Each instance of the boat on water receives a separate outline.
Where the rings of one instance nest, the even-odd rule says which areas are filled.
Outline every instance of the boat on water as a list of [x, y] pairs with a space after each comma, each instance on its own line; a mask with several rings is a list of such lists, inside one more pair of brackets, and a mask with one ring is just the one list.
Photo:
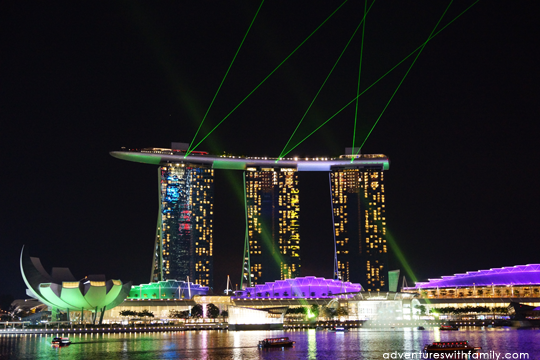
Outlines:
[[431, 344], [426, 344], [424, 347], [424, 353], [429, 354], [437, 354], [441, 355], [444, 354], [444, 356], [439, 358], [452, 359], [463, 359], [465, 355], [471, 355], [478, 352], [482, 348], [472, 346], [466, 341], [453, 341], [449, 342], [435, 342]]
[[345, 327], [333, 327], [328, 330], [330, 332], [348, 332], [348, 329]]
[[450, 331], [454, 331], [459, 330], [457, 326], [447, 325], [441, 325], [439, 329], [441, 330]]
[[52, 345], [55, 346], [67, 346], [71, 344], [71, 342], [69, 338], [55, 337], [51, 342]]
[[424, 330], [426, 329], [422, 326], [418, 326], [417, 329], [418, 330]]
[[259, 341], [259, 347], [263, 348], [284, 347], [289, 347], [294, 345], [296, 341], [292, 341], [287, 337], [282, 337], [280, 338], [269, 338]]

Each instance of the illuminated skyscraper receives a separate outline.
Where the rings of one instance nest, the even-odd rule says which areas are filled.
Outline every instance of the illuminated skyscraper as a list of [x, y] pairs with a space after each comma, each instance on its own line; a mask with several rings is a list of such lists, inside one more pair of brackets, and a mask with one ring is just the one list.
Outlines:
[[253, 284], [260, 284], [281, 279], [294, 278], [300, 276], [300, 236], [299, 232], [300, 220], [300, 208], [298, 182], [298, 175], [295, 168], [263, 168], [259, 170], [254, 168], [248, 168], [246, 172], [246, 191], [249, 247], [251, 260], [250, 264]]
[[331, 170], [331, 183], [337, 262], [337, 273], [341, 280], [359, 283], [368, 291], [381, 291], [388, 290], [388, 277], [386, 228], [384, 182], [384, 173], [382, 167], [366, 167], [358, 169]]
[[199, 165], [181, 164], [171, 164], [161, 165], [158, 169], [160, 203], [156, 235], [155, 250], [153, 260], [151, 281], [161, 281], [169, 279], [184, 280], [189, 276], [190, 281], [202, 285], [213, 287], [213, 191], [214, 187], [213, 180], [214, 176], [213, 169]]
[[138, 150], [112, 151], [111, 155], [119, 159], [158, 166], [160, 204], [153, 260], [151, 282], [170, 279], [183, 280], [188, 276], [192, 282], [213, 287], [213, 169], [234, 170], [243, 171], [245, 175], [246, 207], [246, 231], [242, 285], [248, 287], [257, 284], [300, 276], [300, 205], [298, 181], [298, 171], [329, 171], [332, 195], [332, 209], [334, 217], [336, 256], [335, 273], [342, 280], [362, 284], [367, 291], [388, 290], [388, 276], [385, 208], [383, 171], [389, 170], [389, 160], [384, 154], [365, 154], [351, 155], [351, 151], [337, 158], [276, 159], [255, 157], [215, 156], [202, 151], [187, 152], [189, 144], [173, 143], [172, 149], [148, 148]]

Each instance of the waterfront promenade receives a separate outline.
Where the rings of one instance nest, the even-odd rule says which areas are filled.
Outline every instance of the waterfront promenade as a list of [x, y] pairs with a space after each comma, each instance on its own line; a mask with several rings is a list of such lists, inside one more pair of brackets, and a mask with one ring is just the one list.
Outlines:
[[[199, 323], [189, 323], [169, 325], [156, 325], [152, 324], [132, 326], [126, 326], [115, 324], [94, 325], [88, 324], [85, 326], [78, 325], [66, 326], [57, 325], [36, 327], [37, 326], [22, 327], [22, 323], [15, 323], [15, 325], [8, 326], [9, 323], [0, 324], [0, 330], [0, 334], [66, 334], [133, 333], [165, 332], [178, 331], [222, 330], [228, 330], [228, 326], [227, 322], [221, 322], [207, 323], [201, 322]], [[328, 329], [337, 326], [342, 326], [351, 330], [360, 329], [381, 329], [404, 328], [406, 327], [415, 328], [419, 326], [437, 328], [444, 324], [454, 325], [460, 327], [469, 327], [473, 326], [480, 327], [508, 325], [487, 320], [451, 321], [429, 320], [395, 321], [343, 321], [336, 320], [332, 321], [319, 321], [315, 322], [297, 321], [284, 322], [284, 330], [305, 330], [317, 328], [324, 329]], [[1, 325], [5, 325], [2, 329]]]

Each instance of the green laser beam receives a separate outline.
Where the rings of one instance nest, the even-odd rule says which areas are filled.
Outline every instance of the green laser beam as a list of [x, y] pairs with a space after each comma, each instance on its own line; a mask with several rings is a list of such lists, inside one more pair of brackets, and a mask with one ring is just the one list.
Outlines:
[[269, 75], [268, 75], [237, 105], [199, 142], [191, 149], [191, 151], [186, 152], [186, 157], [194, 150], [214, 131], [246, 100], [276, 71], [308, 40], [312, 37], [312, 35], [316, 32], [349, 0], [346, 0], [335, 10], [305, 39], [278, 65], [275, 69], [271, 71]]
[[[389, 105], [402, 84], [412, 68], [420, 55], [424, 49], [427, 43], [426, 41], [419, 51], [403, 77], [395, 90], [375, 122], [363, 141], [358, 150], [354, 155], [358, 154], [372, 132], [377, 124]], [[439, 20], [433, 29], [428, 37], [428, 41], [433, 34], [447, 12], [449, 8], [453, 2], [453, 0], [451, 0], [447, 7], [441, 16]], [[351, 158], [351, 164], [354, 160], [354, 157]], [[354, 146], [353, 151], [354, 153]]]
[[244, 42], [264, 2], [264, 0], [262, 0], [243, 38], [230, 64], [210, 104], [204, 115], [202, 120], [187, 150], [186, 155], [189, 154], [189, 151], [199, 132], [212, 106], [225, 80]]
[[348, 47], [350, 43], [356, 34], [360, 26], [365, 22], [365, 18], [367, 14], [373, 5], [374, 0], [367, 12], [365, 10], [364, 16], [359, 24], [346, 44], [344, 48], [325, 79], [320, 87], [317, 92], [315, 96], [309, 105], [289, 139], [283, 149], [280, 155], [276, 161], [277, 162], [282, 158], [282, 154], [286, 149], [292, 139], [309, 111], [328, 80], [343, 55]]
[[389, 243], [389, 247], [393, 250], [396, 256], [407, 274], [412, 281], [416, 283], [417, 282], [417, 278], [415, 275], [404, 254], [399, 247], [393, 236], [391, 234], [389, 230], [387, 228], [386, 233], [387, 231], [387, 236], [386, 238]]
[[[352, 151], [354, 151], [355, 145], [356, 132], [357, 122], [358, 111], [359, 95], [360, 90], [361, 70], [362, 66], [363, 48], [364, 43], [365, 25], [365, 21], [364, 21], [362, 33], [362, 37], [361, 48], [359, 64], [359, 70], [358, 77], [357, 92], [354, 121], [353, 134]], [[365, 1], [364, 14], [366, 14], [367, 0]]]
[[285, 156], [288, 154], [312, 135], [345, 109], [354, 102], [357, 98], [361, 96], [396, 68], [410, 57], [424, 45], [435, 37], [447, 27], [460, 17], [480, 0], [477, 0], [467, 8], [438, 31], [430, 38], [414, 50], [408, 55], [400, 61], [383, 75], [373, 83], [369, 86], [356, 97], [351, 100], [328, 119], [319, 126], [288, 151], [281, 156]]

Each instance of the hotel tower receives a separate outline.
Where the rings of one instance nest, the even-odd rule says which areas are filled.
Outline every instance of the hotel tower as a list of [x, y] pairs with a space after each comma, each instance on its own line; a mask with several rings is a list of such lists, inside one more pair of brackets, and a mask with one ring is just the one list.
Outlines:
[[295, 168], [264, 168], [260, 169], [248, 168], [245, 177], [248, 229], [251, 281], [252, 285], [278, 280], [289, 279], [300, 276], [300, 200], [298, 184], [298, 174]]
[[366, 167], [358, 169], [345, 169], [330, 171], [336, 256], [337, 277], [344, 281], [349, 281], [362, 284], [365, 291], [388, 291], [388, 265], [387, 255], [388, 247], [386, 237], [385, 197], [384, 188], [384, 172], [382, 167]]
[[190, 281], [197, 284], [213, 287], [213, 208], [214, 170], [200, 165], [170, 163], [158, 167], [159, 195], [159, 208], [151, 278], [152, 282], [170, 279], [181, 280], [186, 280], [188, 276]]
[[114, 151], [110, 155], [123, 160], [158, 165], [159, 207], [151, 277], [152, 282], [170, 279], [185, 280], [189, 276], [190, 281], [205, 286], [213, 287], [213, 213], [214, 169], [243, 171], [245, 175], [246, 230], [242, 287], [298, 277], [301, 269], [300, 240], [300, 197], [298, 171], [328, 172], [331, 190], [334, 238], [335, 250], [334, 278], [361, 284], [367, 291], [384, 291], [388, 289], [388, 276], [384, 180], [384, 171], [389, 168], [389, 160], [384, 154], [354, 154], [350, 151], [336, 158], [290, 158], [278, 159], [256, 157], [216, 156], [200, 151], [186, 152], [188, 144], [174, 143], [170, 149], [154, 148]]

